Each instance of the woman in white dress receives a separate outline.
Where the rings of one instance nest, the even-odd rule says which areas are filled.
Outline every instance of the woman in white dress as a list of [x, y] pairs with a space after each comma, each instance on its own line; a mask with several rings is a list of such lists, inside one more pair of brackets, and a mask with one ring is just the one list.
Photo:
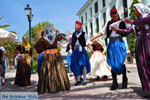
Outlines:
[[92, 45], [94, 52], [91, 56], [90, 58], [91, 68], [91, 73], [88, 75], [93, 76], [97, 76], [96, 80], [97, 79], [98, 81], [101, 77], [102, 79], [106, 78], [111, 75], [111, 69], [109, 65], [108, 65], [106, 61], [106, 57], [103, 53], [104, 49], [104, 46], [102, 42], [98, 39], [94, 41], [93, 41]]

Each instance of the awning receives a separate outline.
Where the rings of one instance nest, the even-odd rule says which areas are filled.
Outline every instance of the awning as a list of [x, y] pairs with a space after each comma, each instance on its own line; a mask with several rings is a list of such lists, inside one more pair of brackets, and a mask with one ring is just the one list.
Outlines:
[[0, 43], [2, 43], [10, 41], [10, 42], [18, 40], [17, 39], [17, 35], [15, 34], [0, 28]]

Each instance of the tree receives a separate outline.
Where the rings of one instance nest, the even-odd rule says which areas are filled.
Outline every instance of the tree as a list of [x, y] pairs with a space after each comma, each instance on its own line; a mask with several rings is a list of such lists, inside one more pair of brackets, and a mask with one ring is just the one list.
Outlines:
[[[44, 29], [46, 24], [47, 25], [48, 24], [52, 26], [54, 25], [47, 21], [45, 22], [41, 22], [31, 28], [31, 43], [34, 45], [37, 41], [38, 40], [39, 40], [41, 36], [41, 33]], [[29, 29], [25, 34], [25, 36], [29, 37], [28, 36], [29, 32]]]
[[[3, 24], [5, 25], [0, 25], [0, 28], [6, 28], [12, 26], [8, 24]], [[8, 31], [15, 34], [17, 33], [14, 31]], [[1, 18], [0, 16], [0, 20], [4, 17], [2, 16]]]
[[[6, 28], [11, 26], [7, 24], [6, 24], [2, 25], [0, 25], [0, 28]], [[1, 18], [0, 16], [0, 20], [4, 17], [2, 16]]]
[[[53, 26], [54, 25], [47, 21], [45, 22], [41, 22], [31, 28], [31, 39], [32, 47], [34, 46], [37, 41], [41, 38], [41, 32], [45, 29], [45, 25], [49, 24], [49, 25]], [[35, 48], [32, 48], [33, 50], [33, 59], [37, 60], [38, 54], [36, 52]], [[28, 36], [29, 33], [29, 30], [25, 33], [25, 37], [26, 35], [28, 38], [29, 34]]]
[[[2, 44], [0, 44], [0, 45], [4, 47], [7, 53], [8, 63], [10, 66], [11, 69], [13, 64], [14, 65], [15, 64], [11, 62], [14, 62], [14, 49], [18, 42], [13, 42], [7, 41], [9, 42], [6, 42]], [[4, 25], [0, 25], [0, 28], [6, 28], [11, 26], [12, 25], [5, 24]], [[12, 31], [8, 31], [15, 34], [17, 33], [13, 31]], [[1, 18], [0, 16], [0, 20], [4, 18], [3, 15]]]
[[[131, 52], [132, 56], [134, 56], [135, 50], [135, 46], [136, 34], [129, 34], [128, 37], [129, 48]], [[133, 1], [130, 8], [130, 12], [129, 16], [130, 14], [130, 19], [133, 19], [131, 20], [135, 19], [135, 17], [133, 13], [133, 5], [136, 3], [138, 3], [138, 0], [133, 0]]]

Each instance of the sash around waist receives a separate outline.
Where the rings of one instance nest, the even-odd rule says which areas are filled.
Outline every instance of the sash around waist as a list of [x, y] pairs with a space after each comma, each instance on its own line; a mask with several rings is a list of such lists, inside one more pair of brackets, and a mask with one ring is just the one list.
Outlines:
[[114, 41], [123, 40], [123, 38], [121, 37], [110, 37], [109, 39], [110, 41]]

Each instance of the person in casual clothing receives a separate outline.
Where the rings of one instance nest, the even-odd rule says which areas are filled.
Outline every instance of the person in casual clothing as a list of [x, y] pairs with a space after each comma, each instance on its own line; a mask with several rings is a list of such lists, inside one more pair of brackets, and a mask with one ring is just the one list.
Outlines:
[[106, 61], [106, 57], [103, 53], [104, 49], [104, 45], [101, 44], [103, 44], [102, 41], [101, 42], [98, 38], [97, 40], [94, 40], [92, 44], [92, 45], [94, 52], [91, 56], [90, 58], [91, 70], [90, 74], [88, 75], [93, 76], [97, 76], [97, 80], [101, 79], [100, 78], [104, 79], [108, 77], [109, 76], [111, 76], [111, 70], [110, 65], [109, 67]]
[[141, 3], [138, 3], [133, 5], [134, 14], [136, 18], [137, 19], [133, 20], [125, 19], [125, 22], [129, 24], [134, 24], [128, 29], [120, 29], [113, 27], [112, 26], [112, 30], [123, 36], [133, 32], [137, 34], [136, 43], [136, 47], [135, 54], [137, 67], [139, 75], [141, 81], [142, 87], [144, 91], [150, 91], [150, 8]]
[[32, 49], [26, 37], [25, 36], [22, 38], [22, 42], [21, 44], [16, 46], [15, 51], [16, 52], [18, 52], [16, 59], [17, 57], [17, 67], [15, 80], [14, 84], [20, 86], [27, 86], [31, 84], [30, 78], [31, 76], [30, 60], [32, 56]]
[[57, 32], [53, 31], [53, 27], [49, 25], [46, 25], [44, 32], [44, 33], [43, 37], [40, 38], [35, 45], [35, 47], [38, 53], [39, 53], [43, 52], [43, 50], [38, 46], [43, 46], [44, 49], [44, 56], [41, 68], [40, 75], [38, 82], [37, 90], [40, 94], [48, 92], [51, 93], [57, 93], [55, 92], [70, 90], [70, 85], [69, 81], [65, 68], [63, 60], [61, 55], [57, 48], [57, 42], [66, 38], [61, 35], [62, 34], [57, 34], [60, 32], [56, 31]]
[[5, 62], [4, 55], [6, 55], [6, 49], [5, 51], [4, 47], [0, 46], [0, 70], [1, 78], [0, 79], [2, 84], [6, 83], [5, 82]]
[[88, 35], [84, 32], [81, 30], [82, 26], [82, 23], [78, 21], [76, 21], [75, 26], [75, 31], [72, 36], [72, 47], [73, 51], [71, 61], [71, 69], [75, 76], [76, 76], [77, 80], [75, 84], [76, 85], [77, 85], [81, 84], [80, 76], [83, 75], [83, 80], [82, 84], [84, 85], [86, 85], [86, 74], [88, 74], [90, 72], [91, 68], [88, 55], [85, 49], [84, 48], [87, 44], [90, 49], [91, 49], [91, 48], [88, 41]]
[[72, 38], [70, 36], [69, 41], [69, 42], [66, 49], [66, 52], [68, 52], [67, 58], [67, 62], [69, 67], [70, 76], [72, 76], [72, 72], [70, 66], [71, 66], [71, 62], [72, 50]]
[[[38, 57], [38, 68], [37, 66], [38, 71], [38, 75], [40, 78], [40, 73], [43, 60], [44, 56], [43, 53], [44, 55], [44, 49], [43, 45], [38, 46], [40, 47], [43, 52], [40, 53]], [[41, 32], [41, 37], [43, 37], [44, 33], [44, 31]]]
[[[105, 25], [102, 31], [98, 34], [92, 38], [90, 39], [93, 40], [101, 36], [104, 34], [106, 34], [110, 41], [107, 48], [107, 62], [109, 66], [111, 66], [112, 77], [113, 79], [112, 85], [110, 89], [111, 90], [116, 90], [118, 88], [117, 75], [118, 74], [123, 74], [122, 87], [123, 88], [127, 88], [128, 78], [127, 80], [126, 72], [126, 68], [124, 64], [124, 61], [126, 57], [126, 47], [124, 42], [121, 36], [115, 32], [110, 29], [110, 25], [120, 20], [119, 17], [119, 16], [118, 12], [116, 8], [113, 8], [110, 13], [112, 19], [106, 24]], [[126, 25], [123, 20], [122, 22], [119, 23], [119, 28], [124, 29], [126, 29]]]

